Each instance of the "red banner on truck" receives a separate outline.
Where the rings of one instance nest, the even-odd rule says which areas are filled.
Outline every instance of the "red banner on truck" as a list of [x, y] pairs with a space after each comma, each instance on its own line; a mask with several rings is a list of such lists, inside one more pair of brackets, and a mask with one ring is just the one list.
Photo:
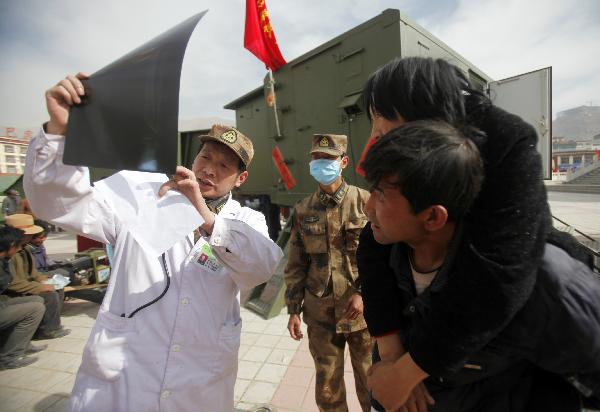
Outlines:
[[272, 151], [272, 158], [285, 185], [287, 190], [291, 190], [296, 184], [296, 182], [291, 172], [285, 162], [283, 155], [278, 146], [276, 146]]

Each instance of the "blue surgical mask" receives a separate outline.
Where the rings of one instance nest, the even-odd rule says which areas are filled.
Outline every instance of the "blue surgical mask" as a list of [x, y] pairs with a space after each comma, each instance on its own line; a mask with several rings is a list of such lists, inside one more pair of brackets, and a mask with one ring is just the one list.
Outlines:
[[338, 160], [320, 159], [316, 159], [318, 160], [313, 160], [309, 163], [310, 167], [310, 173], [316, 181], [324, 185], [328, 185], [332, 183], [340, 176], [341, 172], [340, 162]]

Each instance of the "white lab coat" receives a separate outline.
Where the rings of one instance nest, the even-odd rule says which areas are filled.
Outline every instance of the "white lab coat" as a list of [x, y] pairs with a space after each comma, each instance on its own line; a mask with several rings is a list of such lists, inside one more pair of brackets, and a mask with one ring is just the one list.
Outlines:
[[88, 168], [63, 165], [64, 137], [44, 134], [43, 130], [30, 142], [24, 177], [25, 191], [36, 216], [114, 246], [113, 268], [106, 294], [85, 349], [71, 397], [71, 411], [189, 411], [232, 412], [241, 324], [239, 309], [239, 290], [250, 288], [268, 280], [282, 255], [281, 249], [269, 239], [264, 216], [230, 199], [216, 218], [212, 235], [194, 244], [192, 233], [164, 253], [170, 277], [170, 287], [162, 299], [137, 313], [133, 318], [120, 317], [157, 298], [165, 288], [166, 280], [161, 258], [149, 255], [141, 248], [98, 190], [90, 186]]

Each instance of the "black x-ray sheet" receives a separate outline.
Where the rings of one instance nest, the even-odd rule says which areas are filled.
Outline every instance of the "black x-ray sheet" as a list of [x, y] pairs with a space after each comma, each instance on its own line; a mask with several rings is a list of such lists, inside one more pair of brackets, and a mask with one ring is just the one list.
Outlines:
[[84, 83], [86, 95], [81, 104], [72, 108], [67, 128], [64, 158], [64, 164], [124, 170], [134, 170], [152, 172], [174, 173], [177, 162], [178, 107], [181, 69], [186, 46], [196, 25], [206, 12], [205, 11], [188, 19], [136, 49], [90, 76]]

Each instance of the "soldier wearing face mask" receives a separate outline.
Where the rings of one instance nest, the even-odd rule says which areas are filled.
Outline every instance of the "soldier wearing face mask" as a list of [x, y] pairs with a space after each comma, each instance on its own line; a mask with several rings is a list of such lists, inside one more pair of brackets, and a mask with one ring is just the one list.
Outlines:
[[357, 394], [363, 411], [370, 411], [369, 396], [366, 381], [366, 373], [371, 364], [372, 340], [366, 328], [356, 260], [359, 235], [367, 220], [364, 208], [370, 194], [366, 191], [346, 183], [341, 174], [348, 164], [347, 150], [347, 137], [343, 135], [319, 134], [313, 136], [311, 151], [310, 173], [318, 183], [318, 188], [312, 195], [300, 201], [295, 207], [294, 222], [290, 239], [289, 258], [285, 272], [287, 309], [290, 316], [288, 328], [291, 337], [297, 341], [302, 338], [300, 313], [307, 326], [310, 351], [315, 362], [316, 374], [315, 391], [317, 405], [321, 411], [347, 411], [344, 377], [344, 348], [348, 344], [353, 367]]

